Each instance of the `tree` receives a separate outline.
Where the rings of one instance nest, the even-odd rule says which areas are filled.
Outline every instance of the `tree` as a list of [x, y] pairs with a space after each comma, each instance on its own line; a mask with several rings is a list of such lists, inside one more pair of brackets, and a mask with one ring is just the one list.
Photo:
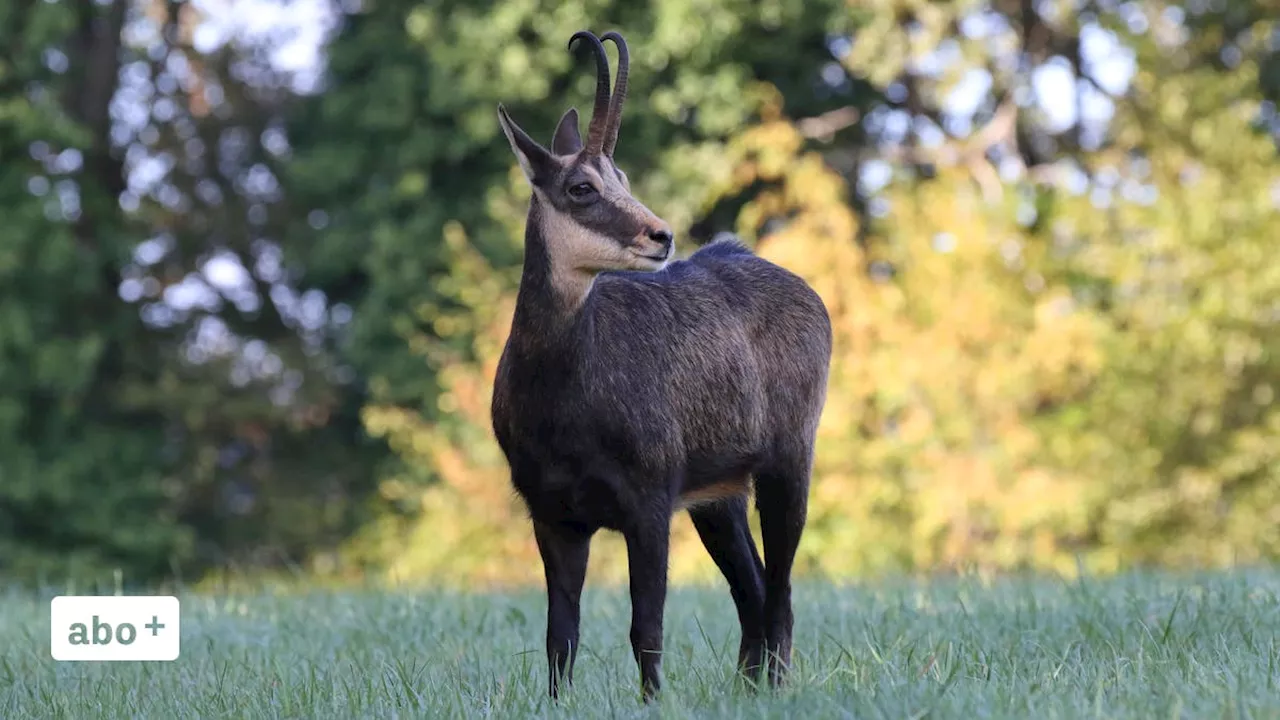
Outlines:
[[56, 582], [100, 579], [120, 570], [129, 583], [149, 584], [178, 573], [189, 579], [212, 567], [293, 565], [320, 556], [359, 522], [384, 446], [368, 440], [358, 423], [361, 385], [325, 344], [325, 324], [340, 324], [342, 309], [325, 305], [324, 292], [280, 271], [278, 237], [273, 233], [284, 200], [272, 168], [289, 150], [278, 117], [299, 90], [252, 38], [221, 45], [195, 42], [201, 19], [192, 5], [91, 1], [57, 4], [7, 3], [1, 69], [0, 193], [7, 220], [0, 254], [4, 301], [0, 319], [0, 569], [7, 580]]
[[154, 382], [155, 350], [138, 315], [122, 304], [102, 301], [115, 295], [119, 266], [128, 257], [130, 232], [115, 203], [124, 176], [105, 142], [124, 7], [83, 4], [5, 4], [0, 57], [0, 199], [6, 218], [0, 241], [0, 475], [0, 572], [17, 580], [101, 578], [119, 566], [147, 576], [164, 572], [191, 552], [191, 535], [173, 519], [164, 482], [166, 436], [164, 418], [128, 402], [129, 387]]
[[[835, 315], [838, 347], [803, 558], [807, 568], [840, 575], [977, 565], [988, 569], [1107, 570], [1139, 564], [1209, 564], [1274, 555], [1275, 469], [1275, 274], [1263, 261], [1276, 241], [1275, 26], [1258, 3], [1186, 10], [1177, 5], [961, 4], [886, 3], [853, 11], [827, 6], [667, 3], [657, 10], [617, 15], [640, 51], [623, 150], [638, 193], [685, 232], [732, 228], [818, 287]], [[364, 197], [365, 211], [346, 211], [334, 247], [374, 237], [358, 319], [376, 386], [365, 423], [388, 440], [407, 466], [384, 490], [422, 514], [410, 536], [417, 551], [398, 555], [393, 570], [456, 580], [532, 578], [531, 547], [505, 490], [505, 472], [487, 435], [488, 384], [506, 326], [524, 199], [490, 116], [500, 98], [527, 127], [551, 127], [569, 88], [588, 98], [589, 74], [568, 75], [570, 57], [554, 39], [588, 12], [575, 4], [550, 12], [508, 4], [481, 12], [403, 5], [364, 17], [335, 45], [335, 89], [322, 102], [346, 128], [371, 127], [359, 162], [343, 162], [332, 146], [299, 167], [311, 178], [342, 176], [342, 195]], [[401, 28], [425, 46], [375, 68], [373, 46], [399, 47]], [[404, 542], [404, 528], [391, 522], [370, 543], [384, 557]], [[414, 115], [461, 127], [466, 140], [437, 144], [447, 129], [413, 130]], [[676, 550], [675, 572], [710, 572], [698, 553]], [[595, 553], [596, 565], [618, 570], [617, 555]], [[776, 27], [808, 43], [776, 43]]]
[[[1276, 135], [1261, 130], [1276, 65], [1274, 27], [1254, 4], [1188, 12], [1173, 4], [1087, 5], [1072, 14], [1054, 5], [988, 8], [960, 3], [923, 9], [892, 3], [869, 15], [843, 62], [884, 89], [886, 103], [866, 116], [875, 141], [868, 149], [833, 146], [823, 151], [829, 168], [858, 167], [844, 177], [865, 195], [863, 260], [879, 290], [835, 293], [848, 316], [841, 324], [850, 354], [837, 375], [830, 440], [820, 454], [819, 510], [810, 558], [831, 573], [963, 566], [1074, 571], [1078, 560], [1099, 571], [1140, 565], [1201, 566], [1273, 557], [1277, 436], [1273, 398], [1276, 274], [1259, 261], [1276, 243]], [[803, 264], [823, 238], [819, 232], [777, 251]], [[842, 265], [810, 268], [817, 282]]]

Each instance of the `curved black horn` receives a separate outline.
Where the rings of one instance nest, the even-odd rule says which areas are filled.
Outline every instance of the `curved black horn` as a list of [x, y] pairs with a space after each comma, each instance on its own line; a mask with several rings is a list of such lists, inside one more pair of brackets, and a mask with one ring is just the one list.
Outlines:
[[602, 41], [614, 41], [618, 51], [618, 69], [615, 88], [612, 94], [605, 130], [605, 138], [602, 152], [607, 156], [612, 157], [617, 143], [621, 121], [622, 106], [626, 99], [629, 64], [629, 52], [624, 38], [617, 32], [611, 31], [602, 36]]
[[570, 51], [575, 41], [586, 38], [591, 44], [597, 61], [597, 86], [592, 117], [589, 124], [586, 151], [590, 154], [600, 154], [603, 145], [610, 97], [610, 80], [607, 54], [602, 41], [589, 31], [579, 31], [572, 36], [569, 42]]

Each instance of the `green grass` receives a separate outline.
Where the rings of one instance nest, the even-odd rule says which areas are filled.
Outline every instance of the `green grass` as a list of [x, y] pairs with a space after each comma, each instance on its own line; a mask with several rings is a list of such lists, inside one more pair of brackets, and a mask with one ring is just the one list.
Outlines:
[[950, 580], [842, 587], [805, 582], [796, 586], [797, 654], [792, 684], [783, 690], [752, 695], [729, 682], [738, 640], [735, 615], [725, 588], [674, 588], [668, 600], [662, 703], [646, 709], [639, 701], [638, 677], [627, 643], [630, 605], [623, 590], [589, 588], [584, 607], [583, 647], [573, 691], [558, 708], [545, 699], [543, 601], [539, 592], [466, 596], [404, 591], [182, 598], [182, 658], [172, 663], [56, 663], [49, 658], [48, 600], [22, 595], [0, 596], [0, 717], [10, 720], [27, 717], [100, 718], [426, 718], [466, 716], [519, 717], [1077, 718], [1280, 718], [1279, 573], [1239, 573], [1195, 576], [1141, 575], [1083, 582]]

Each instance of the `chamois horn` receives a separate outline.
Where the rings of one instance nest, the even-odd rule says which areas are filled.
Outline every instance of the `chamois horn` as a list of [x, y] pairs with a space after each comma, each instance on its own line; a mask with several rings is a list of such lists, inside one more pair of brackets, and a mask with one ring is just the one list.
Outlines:
[[584, 39], [590, 43], [595, 54], [597, 65], [597, 84], [593, 112], [589, 125], [586, 151], [590, 154], [598, 154], [602, 151], [608, 119], [610, 96], [610, 82], [608, 60], [605, 48], [600, 39], [588, 31], [578, 31], [569, 40], [569, 49], [572, 50], [573, 45], [577, 40]]
[[618, 49], [618, 69], [616, 81], [610, 102], [609, 111], [605, 128], [605, 137], [602, 150], [605, 155], [612, 158], [617, 143], [621, 121], [622, 106], [626, 99], [629, 65], [629, 53], [627, 45], [624, 39], [618, 32], [611, 31], [602, 36], [602, 41], [613, 41]]

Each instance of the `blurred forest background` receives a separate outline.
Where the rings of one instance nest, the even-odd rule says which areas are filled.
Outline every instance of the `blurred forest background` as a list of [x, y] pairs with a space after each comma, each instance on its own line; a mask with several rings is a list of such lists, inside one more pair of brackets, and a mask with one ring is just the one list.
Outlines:
[[[0, 0], [0, 578], [20, 582], [92, 581], [120, 571], [129, 583], [278, 571], [334, 581], [372, 577], [472, 586], [541, 581], [541, 566], [487, 422], [491, 379], [513, 308], [528, 191], [496, 122], [498, 101], [543, 142], [567, 106], [590, 112], [592, 60], [565, 47], [573, 31], [620, 29], [632, 47], [632, 87], [617, 155], [640, 198], [674, 225], [682, 254], [726, 230], [810, 281], [830, 306], [836, 351], [799, 571], [843, 578], [960, 568], [1104, 572], [1138, 566], [1209, 567], [1275, 560], [1280, 544], [1280, 0], [1044, 0], [654, 0], [470, 0]], [[718, 577], [682, 515], [671, 566], [676, 579]], [[623, 578], [622, 543], [602, 537], [593, 549], [593, 579]]]

